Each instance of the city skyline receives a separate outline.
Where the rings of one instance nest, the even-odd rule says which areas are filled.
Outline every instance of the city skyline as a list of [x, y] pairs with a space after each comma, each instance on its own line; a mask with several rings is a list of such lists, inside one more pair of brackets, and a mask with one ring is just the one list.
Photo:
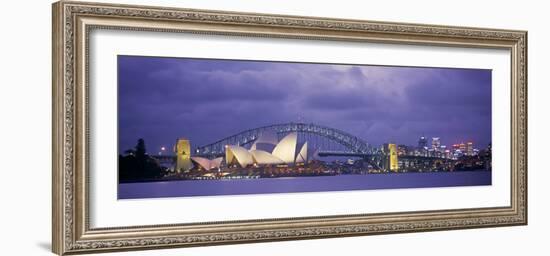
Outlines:
[[390, 142], [410, 146], [416, 145], [420, 136], [425, 136], [431, 141], [432, 137], [441, 137], [441, 145], [450, 146], [455, 143], [472, 141], [481, 149], [491, 143], [491, 70], [372, 66], [218, 60], [119, 56], [119, 153], [132, 147], [138, 138], [145, 138], [151, 152], [156, 152], [162, 147], [171, 147], [177, 137], [188, 137], [195, 146], [207, 144], [244, 130], [274, 123], [295, 122], [316, 123], [345, 131], [365, 140], [374, 147]]

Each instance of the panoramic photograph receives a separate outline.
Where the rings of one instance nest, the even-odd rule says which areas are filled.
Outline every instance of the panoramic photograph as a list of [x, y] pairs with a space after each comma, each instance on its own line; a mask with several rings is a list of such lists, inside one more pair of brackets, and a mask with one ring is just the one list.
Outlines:
[[487, 69], [358, 65], [334, 63], [314, 63], [160, 57], [118, 55], [118, 199], [181, 197], [389, 189], [404, 189], [491, 185], [491, 98], [492, 72]]

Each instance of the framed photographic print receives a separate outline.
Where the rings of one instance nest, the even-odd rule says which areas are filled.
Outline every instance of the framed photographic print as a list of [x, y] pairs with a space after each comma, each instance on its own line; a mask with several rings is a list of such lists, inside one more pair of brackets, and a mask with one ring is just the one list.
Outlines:
[[258, 14], [61, 1], [53, 5], [53, 252], [60, 254], [207, 245], [487, 227], [527, 224], [527, 32], [523, 31]]

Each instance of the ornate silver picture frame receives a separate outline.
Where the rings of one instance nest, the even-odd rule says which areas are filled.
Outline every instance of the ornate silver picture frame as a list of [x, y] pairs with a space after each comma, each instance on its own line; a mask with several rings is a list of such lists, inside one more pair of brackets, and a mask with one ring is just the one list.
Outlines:
[[[382, 234], [520, 225], [527, 225], [527, 31], [445, 26], [275, 15], [269, 14], [241, 13], [142, 6], [118, 5], [62, 1], [53, 4], [53, 125], [53, 166], [52, 195], [53, 199], [52, 240], [53, 251], [59, 255], [79, 253], [243, 243]], [[368, 213], [337, 215], [322, 215], [279, 218], [180, 223], [93, 228], [90, 223], [93, 216], [90, 173], [90, 146], [91, 142], [90, 97], [99, 96], [90, 92], [90, 63], [95, 60], [89, 56], [90, 33], [96, 30], [157, 32], [160, 38], [165, 33], [185, 33], [201, 35], [216, 35], [258, 38], [296, 39], [304, 42], [323, 41], [388, 44], [439, 47], [455, 47], [481, 49], [502, 49], [510, 52], [509, 80], [510, 106], [510, 162], [500, 164], [510, 167], [509, 205], [471, 208]]]

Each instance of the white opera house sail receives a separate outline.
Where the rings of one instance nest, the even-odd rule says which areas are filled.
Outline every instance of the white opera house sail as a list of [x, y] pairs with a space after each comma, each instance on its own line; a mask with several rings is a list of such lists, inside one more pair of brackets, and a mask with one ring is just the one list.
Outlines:
[[205, 170], [219, 169], [223, 160], [222, 156], [214, 159], [210, 159], [201, 157], [191, 157], [191, 160], [196, 164]]

